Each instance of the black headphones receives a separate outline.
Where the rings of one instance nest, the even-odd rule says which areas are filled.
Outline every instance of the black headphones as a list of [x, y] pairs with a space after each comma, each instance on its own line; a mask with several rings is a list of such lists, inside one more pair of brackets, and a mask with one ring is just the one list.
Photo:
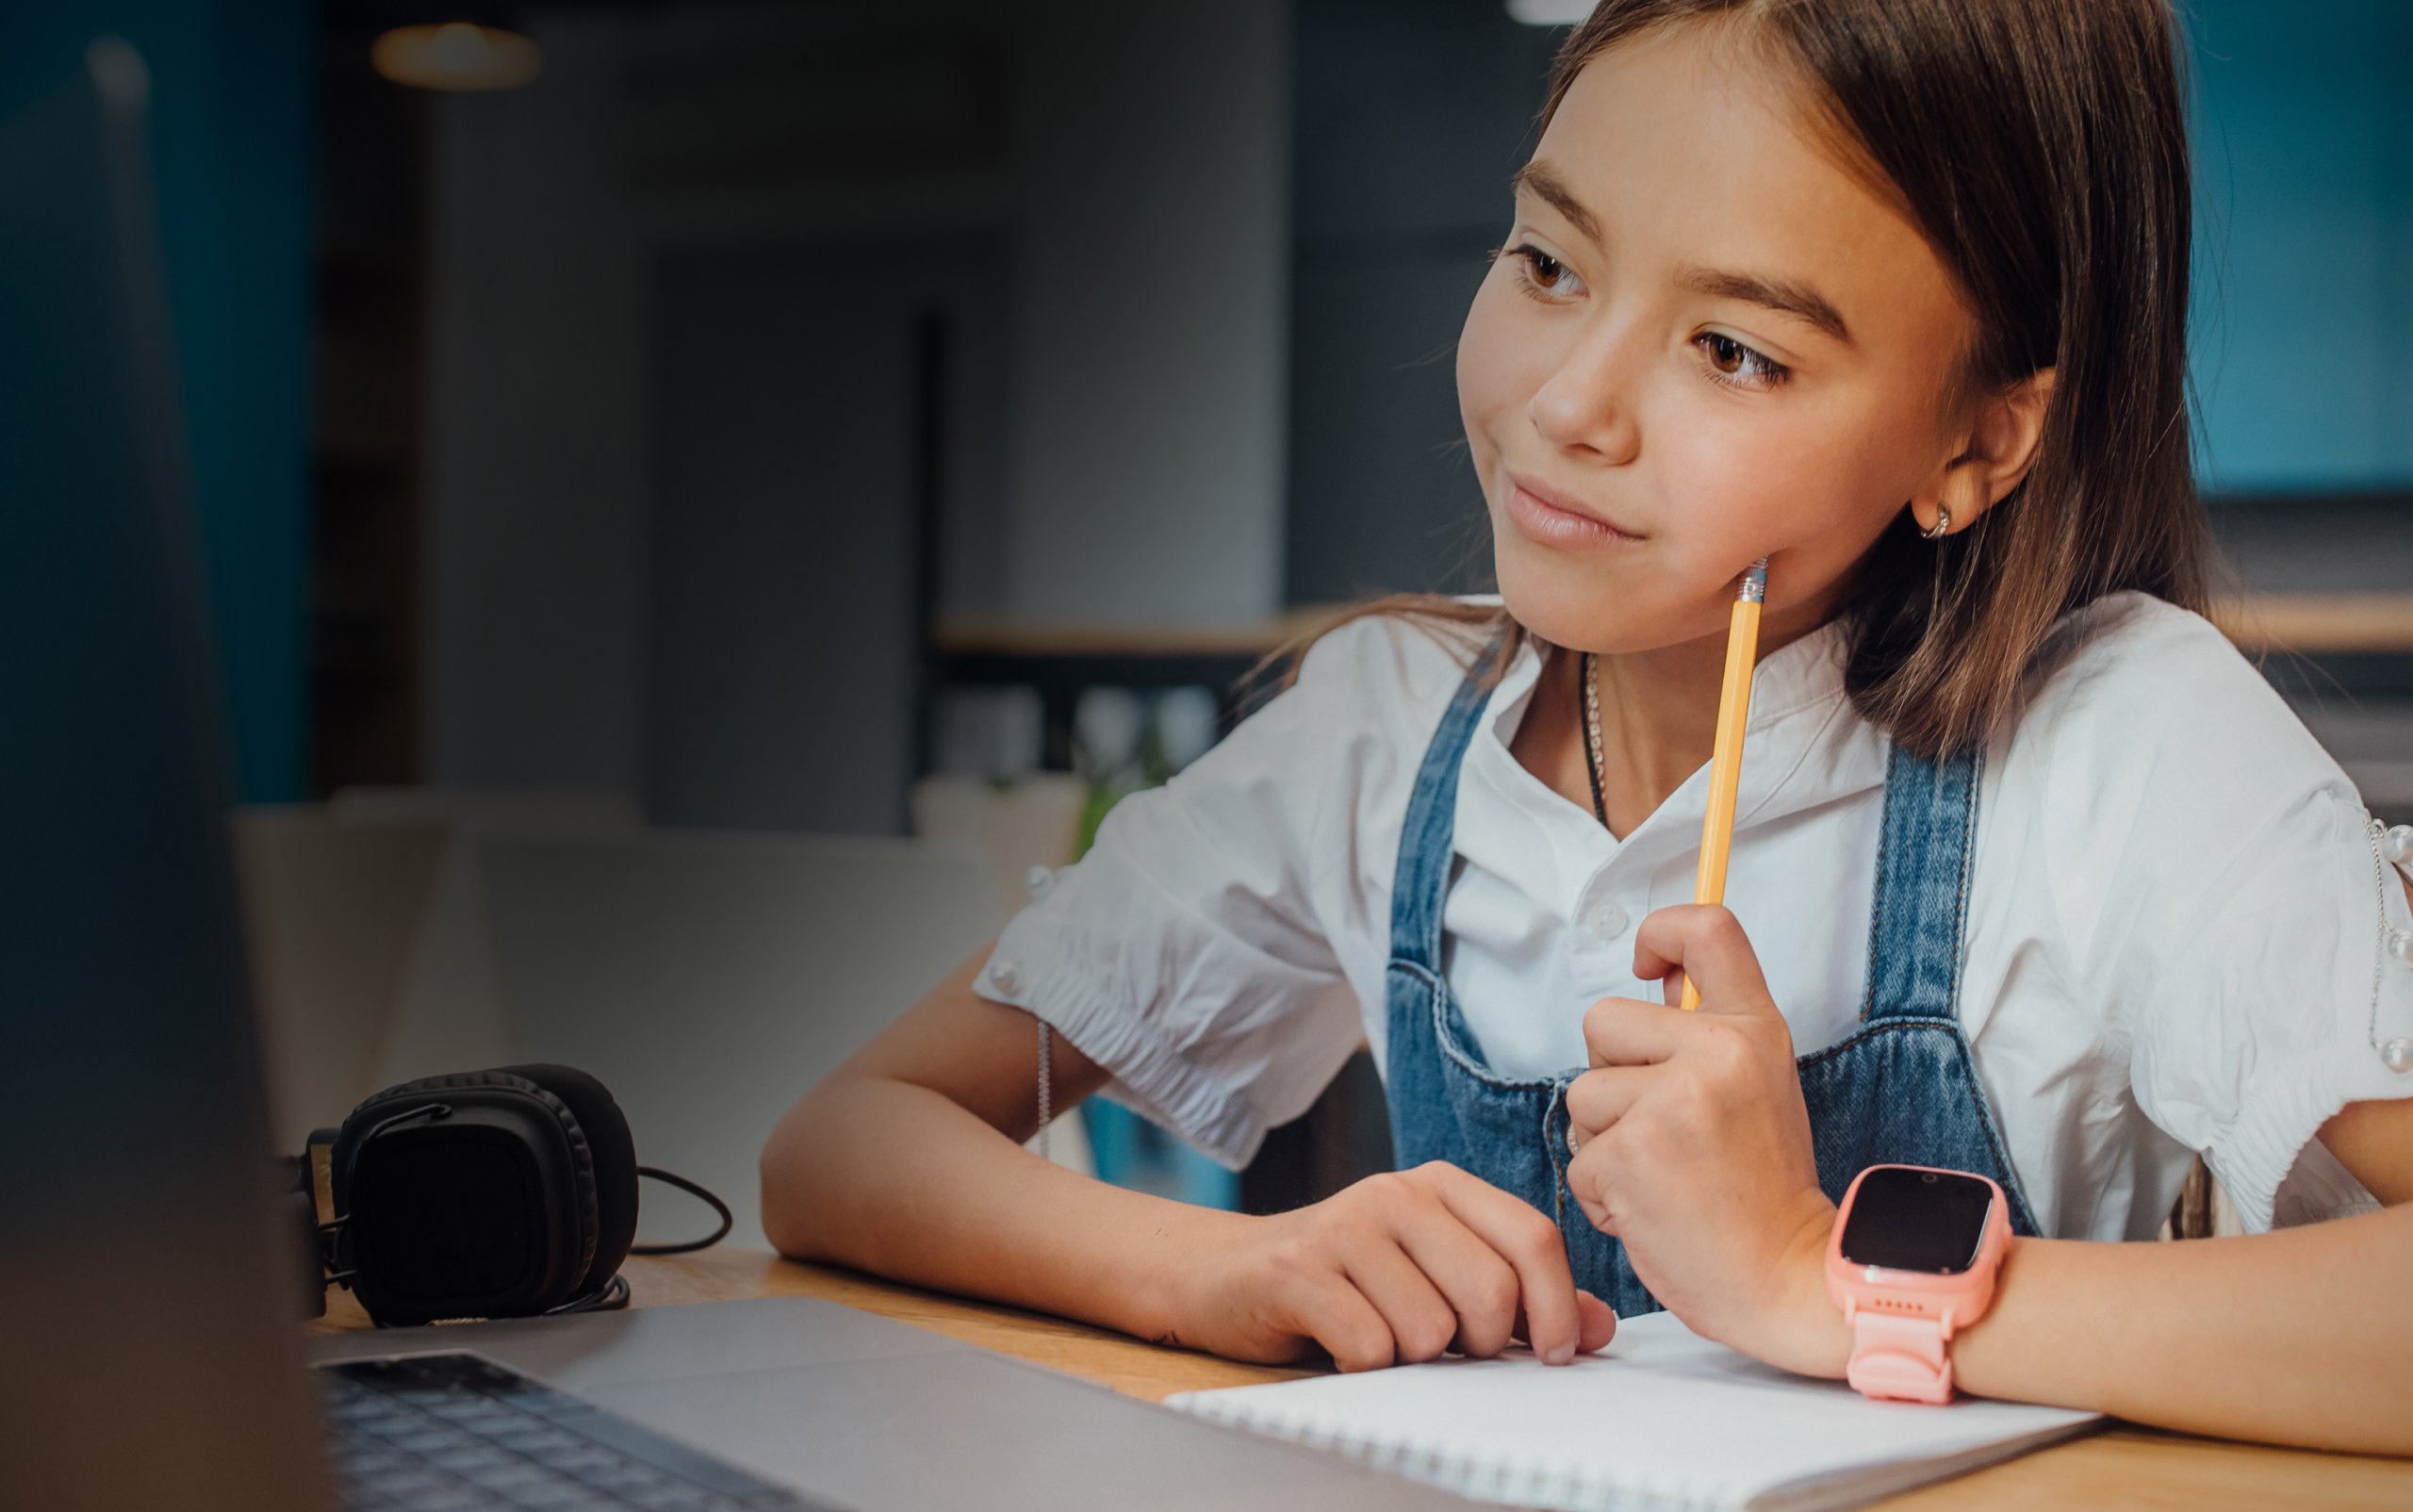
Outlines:
[[[707, 1247], [727, 1235], [733, 1224], [729, 1208], [701, 1185], [638, 1163], [626, 1117], [602, 1083], [581, 1070], [554, 1064], [527, 1064], [422, 1078], [382, 1091], [358, 1105], [337, 1130], [320, 1130], [300, 1165], [301, 1192], [313, 1193], [321, 1157], [331, 1220], [314, 1225], [322, 1285], [346, 1285], [379, 1327], [444, 1320], [536, 1316], [626, 1307], [630, 1289], [617, 1271], [629, 1254], [680, 1254]], [[640, 1175], [687, 1191], [717, 1210], [720, 1226], [706, 1240], [672, 1244], [634, 1245]]]

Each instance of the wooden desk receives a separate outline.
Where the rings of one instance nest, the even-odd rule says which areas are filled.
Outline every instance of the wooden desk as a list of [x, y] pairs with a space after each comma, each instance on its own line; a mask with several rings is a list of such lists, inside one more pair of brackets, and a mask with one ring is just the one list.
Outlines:
[[[2372, 1509], [2413, 1507], [2413, 1462], [2261, 1448], [2121, 1426], [1880, 1504], [1890, 1512], [1951, 1512], [1966, 1508], [2145, 1508], [2263, 1509], [2277, 1506]], [[1151, 1402], [1185, 1390], [1292, 1379], [1312, 1372], [1245, 1365], [1168, 1348], [1052, 1317], [937, 1294], [838, 1269], [788, 1262], [765, 1252], [724, 1248], [683, 1257], [632, 1258], [624, 1269], [638, 1307], [785, 1295], [832, 1300], [1085, 1378]], [[347, 1294], [336, 1291], [319, 1332], [366, 1328], [368, 1321]]]

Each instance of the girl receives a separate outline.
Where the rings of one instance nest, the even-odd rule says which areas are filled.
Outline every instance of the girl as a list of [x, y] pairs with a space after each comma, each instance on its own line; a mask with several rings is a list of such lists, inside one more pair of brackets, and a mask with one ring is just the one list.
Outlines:
[[[2337, 767], [2207, 621], [2184, 399], [2190, 177], [2167, 0], [1607, 0], [1565, 42], [1508, 238], [1470, 308], [1457, 356], [1462, 416], [1493, 524], [1499, 599], [1387, 601], [1318, 640], [1284, 693], [1172, 784], [1117, 807], [1087, 859], [782, 1121], [763, 1155], [765, 1227], [780, 1248], [1256, 1361], [1326, 1350], [1344, 1370], [1528, 1342], [1551, 1363], [1602, 1346], [1620, 1313], [1666, 1305], [1696, 1329], [1794, 1372], [1840, 1376], [1852, 1343], [1820, 1265], [1843, 1186], [1870, 1162], [1943, 1164], [1999, 1181], [2018, 1232], [1990, 1313], [1953, 1344], [1962, 1387], [2213, 1434], [2413, 1452], [2413, 923], [2383, 837]], [[1277, 1217], [1199, 1210], [1080, 1179], [1021, 1150], [1036, 1126], [1032, 1021], [1059, 1103], [1106, 1088], [1234, 1166], [1309, 1102], [1363, 1036], [1383, 1065], [1401, 1170]], [[1723, 642], [1736, 576], [1765, 555], [1769, 586], [1726, 910], [1689, 906]], [[2257, 1232], [2191, 1244], [2121, 1244], [2152, 1236], [2199, 1151]], [[1702, 991], [1699, 1014], [1668, 1007], [1682, 972]]]

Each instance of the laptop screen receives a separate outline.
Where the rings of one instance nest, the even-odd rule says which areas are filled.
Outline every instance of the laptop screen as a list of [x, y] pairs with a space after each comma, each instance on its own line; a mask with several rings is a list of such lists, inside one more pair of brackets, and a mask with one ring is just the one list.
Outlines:
[[226, 837], [229, 793], [145, 148], [148, 73], [130, 46], [104, 39], [77, 75], [0, 125], [0, 1058], [11, 1082], [0, 1111], [0, 1304], [10, 1357], [0, 1376], [0, 1481], [11, 1504], [57, 1508], [159, 1506], [287, 1508], [317, 1503], [317, 1432], [295, 1325], [304, 1248], [273, 1226], [261, 1074], [246, 993]]

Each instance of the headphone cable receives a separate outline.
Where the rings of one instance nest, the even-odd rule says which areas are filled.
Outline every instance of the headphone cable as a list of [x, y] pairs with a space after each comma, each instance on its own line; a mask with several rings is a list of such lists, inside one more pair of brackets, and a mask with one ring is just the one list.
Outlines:
[[690, 1253], [711, 1247], [727, 1236], [733, 1228], [733, 1216], [730, 1209], [720, 1198], [699, 1184], [662, 1169], [641, 1165], [635, 1168], [639, 1177], [649, 1177], [680, 1189], [708, 1204], [719, 1216], [719, 1225], [710, 1236], [698, 1241], [655, 1244], [632, 1244], [630, 1255], [662, 1256]]

